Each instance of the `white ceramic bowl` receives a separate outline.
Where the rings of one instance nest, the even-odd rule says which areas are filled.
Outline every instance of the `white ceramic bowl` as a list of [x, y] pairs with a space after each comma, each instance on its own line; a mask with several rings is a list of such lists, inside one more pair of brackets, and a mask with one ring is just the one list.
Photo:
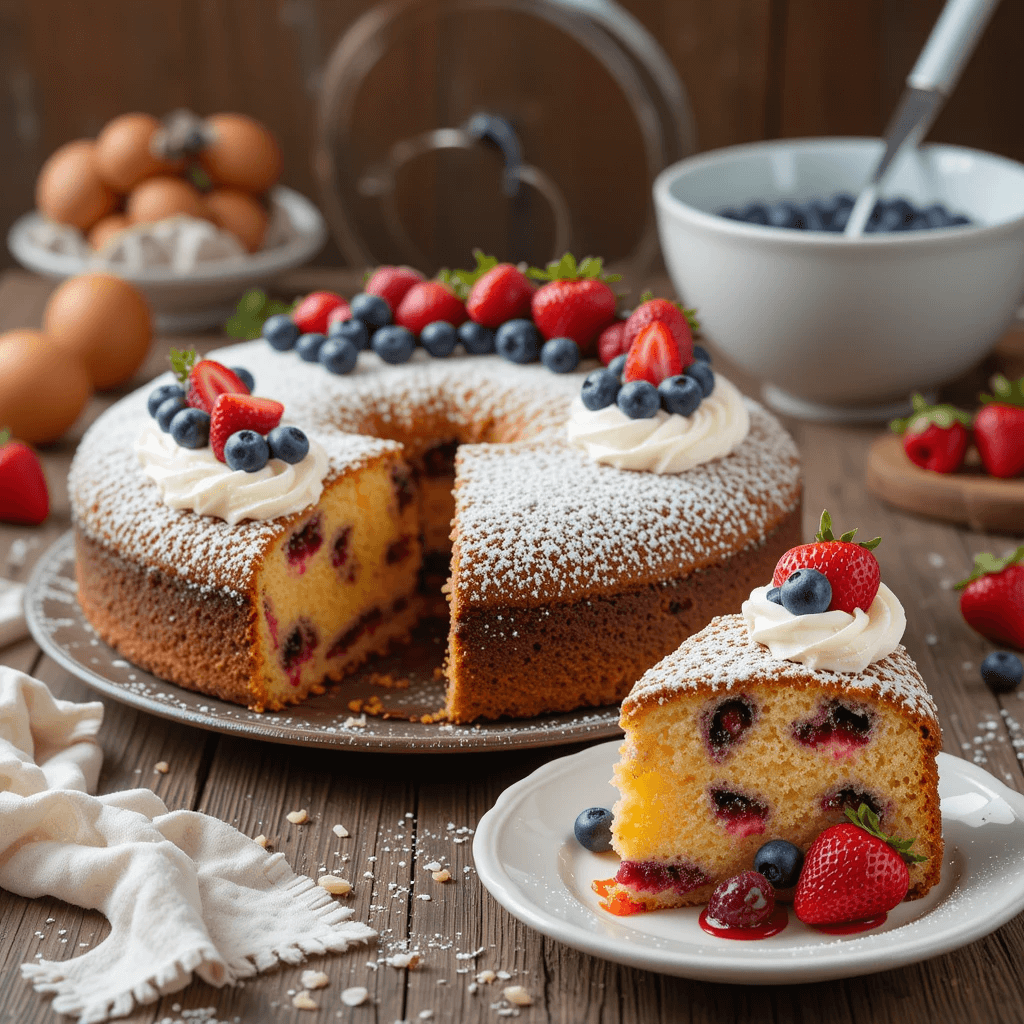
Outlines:
[[754, 201], [805, 200], [845, 192], [856, 195], [883, 152], [881, 140], [827, 138], [765, 142], [728, 148], [692, 157], [663, 170], [654, 183], [654, 196], [661, 244], [671, 278], [686, 304], [696, 306], [707, 338], [763, 382], [765, 398], [780, 411], [812, 417], [856, 419], [888, 414], [914, 390], [927, 390], [960, 374], [986, 356], [1011, 321], [1024, 293], [1024, 165], [998, 156], [954, 146], [932, 145], [902, 155], [888, 177], [883, 196], [903, 196], [919, 206], [937, 202], [972, 219], [972, 226], [846, 238], [841, 235], [752, 225], [716, 216], [718, 209]]
[[[129, 274], [111, 270], [137, 286], [146, 296], [154, 312], [157, 330], [168, 333], [199, 330], [223, 324], [235, 310], [239, 297], [249, 288], [270, 285], [279, 274], [304, 264], [322, 248], [327, 236], [325, 221], [316, 206], [298, 192], [278, 185], [270, 193], [271, 202], [284, 208], [296, 233], [287, 243], [257, 253], [205, 264], [201, 272], [184, 276], [164, 267]], [[42, 218], [34, 211], [24, 215], [15, 222], [8, 235], [8, 246], [15, 258], [25, 267], [52, 279], [59, 280], [97, 269], [80, 257], [52, 252], [32, 242], [33, 226]]]

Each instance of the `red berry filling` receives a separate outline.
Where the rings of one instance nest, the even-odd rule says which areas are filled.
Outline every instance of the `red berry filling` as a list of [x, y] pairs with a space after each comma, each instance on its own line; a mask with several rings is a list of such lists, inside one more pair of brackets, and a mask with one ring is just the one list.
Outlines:
[[279, 646], [279, 627], [277, 618], [272, 609], [271, 603], [268, 597], [264, 597], [263, 604], [263, 609], [271, 639], [272, 644], [275, 649]]
[[867, 743], [869, 739], [872, 726], [872, 716], [866, 709], [860, 710], [836, 700], [825, 703], [812, 720], [793, 724], [793, 736], [799, 743], [815, 748], [829, 746], [839, 756]]
[[385, 554], [385, 558], [386, 564], [393, 565], [401, 562], [408, 558], [412, 552], [413, 538], [409, 535], [404, 535], [387, 547]]
[[318, 642], [318, 636], [315, 626], [307, 619], [301, 618], [289, 632], [282, 645], [280, 659], [283, 668], [288, 675], [293, 686], [298, 685], [299, 677], [299, 670], [302, 664], [312, 658]]
[[652, 862], [641, 862], [623, 861], [615, 877], [616, 882], [638, 892], [659, 893], [670, 889], [681, 895], [688, 893], [707, 883], [708, 879], [704, 872], [696, 866], [691, 864], [671, 865]]
[[320, 515], [315, 515], [299, 530], [293, 533], [289, 538], [285, 547], [285, 554], [291, 569], [300, 575], [305, 572], [307, 562], [323, 544], [323, 538]]
[[705, 716], [705, 741], [709, 748], [711, 759], [717, 762], [722, 760], [733, 746], [740, 741], [743, 735], [752, 725], [754, 717], [754, 709], [751, 703], [743, 698], [732, 698], [721, 703]]
[[345, 581], [352, 582], [356, 576], [357, 567], [355, 558], [351, 551], [351, 544], [352, 526], [345, 526], [340, 529], [333, 540], [331, 550], [331, 563]]
[[822, 799], [821, 806], [823, 811], [836, 811], [842, 816], [847, 808], [856, 812], [862, 804], [866, 804], [873, 813], [881, 818], [883, 813], [882, 803], [874, 795], [862, 790], [858, 790], [848, 786], [836, 790], [827, 795]]
[[742, 837], [763, 833], [769, 813], [769, 806], [758, 799], [723, 788], [713, 788], [710, 793], [715, 816], [731, 835]]
[[383, 620], [381, 609], [371, 609], [362, 615], [355, 624], [338, 637], [333, 643], [327, 652], [327, 658], [337, 657], [346, 653], [362, 635], [375, 632]]
[[407, 468], [395, 466], [391, 472], [391, 478], [397, 499], [399, 512], [403, 512], [414, 501], [416, 496], [411, 473]]

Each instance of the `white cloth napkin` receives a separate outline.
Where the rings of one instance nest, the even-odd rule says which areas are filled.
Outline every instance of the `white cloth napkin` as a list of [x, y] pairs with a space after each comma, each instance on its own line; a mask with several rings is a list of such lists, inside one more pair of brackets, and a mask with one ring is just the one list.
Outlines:
[[193, 973], [214, 986], [228, 985], [281, 963], [299, 963], [308, 954], [339, 952], [376, 936], [369, 926], [349, 919], [354, 911], [339, 905], [309, 878], [294, 874], [280, 853], [271, 854], [224, 821], [192, 811], [171, 812], [150, 790], [140, 789], [93, 797], [103, 755], [95, 739], [102, 720], [103, 704], [56, 701], [44, 684], [10, 668], [0, 666], [0, 887], [26, 897], [53, 896], [78, 906], [100, 910], [111, 923], [110, 936], [85, 954], [64, 962], [41, 961], [24, 964], [21, 972], [40, 992], [54, 992], [53, 1010], [78, 1016], [82, 1024], [105, 1021], [188, 985]]
[[25, 619], [23, 604], [24, 585], [0, 578], [0, 647], [8, 645], [27, 636], [29, 631]]

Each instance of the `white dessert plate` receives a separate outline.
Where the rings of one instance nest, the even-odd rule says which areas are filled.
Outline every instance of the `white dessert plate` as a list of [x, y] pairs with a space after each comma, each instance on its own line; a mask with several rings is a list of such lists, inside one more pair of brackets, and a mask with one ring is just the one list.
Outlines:
[[479, 822], [473, 846], [476, 869], [485, 887], [515, 917], [544, 934], [597, 957], [648, 970], [701, 980], [739, 984], [785, 984], [820, 981], [888, 970], [954, 950], [992, 932], [1024, 909], [1024, 798], [972, 763], [944, 754], [939, 754], [940, 792], [946, 850], [940, 883], [923, 899], [898, 906], [880, 928], [847, 936], [824, 935], [800, 923], [790, 909], [788, 926], [779, 934], [764, 940], [738, 941], [710, 936], [698, 926], [699, 907], [617, 917], [601, 910], [590, 883], [613, 876], [619, 864], [615, 853], [591, 854], [573, 839], [573, 823], [580, 810], [590, 806], [611, 807], [618, 794], [609, 782], [620, 744], [611, 741], [552, 761], [506, 790]]
[[[97, 637], [77, 601], [73, 534], [66, 533], [39, 559], [25, 590], [25, 612], [30, 631], [40, 647], [64, 668], [110, 698], [155, 715], [205, 729], [286, 744], [398, 753], [462, 752], [550, 746], [620, 735], [617, 705], [542, 716], [531, 719], [463, 725], [421, 722], [420, 716], [438, 711], [444, 704], [444, 683], [434, 674], [444, 658], [447, 622], [426, 620], [415, 632], [411, 643], [368, 663], [330, 691], [286, 712], [258, 714], [243, 707], [180, 688], [132, 664]], [[349, 703], [375, 699], [394, 712], [394, 717], [363, 715]], [[409, 685], [396, 689], [395, 680]]]

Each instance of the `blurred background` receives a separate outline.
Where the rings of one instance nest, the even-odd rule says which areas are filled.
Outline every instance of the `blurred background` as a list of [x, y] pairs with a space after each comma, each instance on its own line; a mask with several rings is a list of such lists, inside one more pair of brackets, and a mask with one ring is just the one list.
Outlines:
[[[394, 144], [442, 126], [459, 126], [482, 108], [499, 114], [514, 125], [526, 163], [538, 166], [557, 185], [572, 212], [574, 248], [613, 260], [631, 254], [643, 235], [653, 175], [634, 106], [594, 52], [558, 27], [487, 1], [447, 16], [440, 7], [398, 29], [369, 33], [354, 53], [331, 60], [336, 44], [361, 17], [395, 8], [365, 0], [0, 0], [0, 226], [4, 230], [32, 205], [35, 176], [44, 160], [59, 144], [94, 135], [113, 116], [136, 109], [160, 116], [184, 106], [202, 115], [225, 110], [252, 114], [275, 132], [284, 153], [283, 182], [325, 207], [340, 199], [356, 233], [371, 247], [374, 260], [403, 259], [366, 175], [385, 161]], [[941, 6], [943, 0], [622, 0], [621, 6], [658, 41], [688, 94], [697, 151], [780, 136], [880, 135]], [[502, 157], [496, 146], [416, 154], [395, 170], [392, 208], [427, 271], [441, 265], [466, 265], [473, 246], [510, 258], [549, 259], [557, 226], [549, 203], [527, 188], [512, 210], [501, 192]], [[930, 137], [1024, 160], [1024, 135], [1018, 122], [1024, 86], [1017, 68], [1024, 29], [1024, 2], [1002, 3]], [[354, 262], [338, 245], [338, 231], [316, 260], [327, 267]], [[363, 186], [345, 193], [346, 167]], [[14, 262], [3, 248], [3, 267]]]

